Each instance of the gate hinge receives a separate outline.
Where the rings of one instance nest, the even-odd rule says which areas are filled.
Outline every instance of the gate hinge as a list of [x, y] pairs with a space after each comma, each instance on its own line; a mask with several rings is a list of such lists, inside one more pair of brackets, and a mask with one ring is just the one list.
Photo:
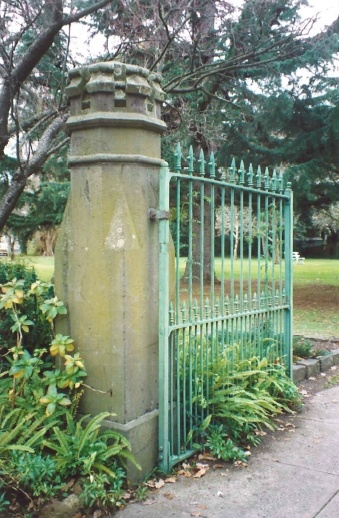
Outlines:
[[149, 208], [148, 213], [150, 219], [154, 221], [157, 220], [168, 220], [170, 219], [170, 215], [169, 211], [162, 210], [151, 208]]

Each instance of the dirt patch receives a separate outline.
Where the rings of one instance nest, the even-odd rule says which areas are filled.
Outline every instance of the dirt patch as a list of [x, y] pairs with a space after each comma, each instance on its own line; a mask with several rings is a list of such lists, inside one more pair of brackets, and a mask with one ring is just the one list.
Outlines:
[[295, 285], [294, 287], [293, 300], [295, 308], [306, 310], [316, 310], [321, 312], [334, 311], [339, 309], [339, 287], [335, 286], [316, 284], [307, 284], [305, 285]]

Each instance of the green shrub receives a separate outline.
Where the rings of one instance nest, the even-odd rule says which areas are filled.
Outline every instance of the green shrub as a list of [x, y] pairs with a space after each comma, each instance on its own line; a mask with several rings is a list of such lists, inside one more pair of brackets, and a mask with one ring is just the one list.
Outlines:
[[302, 337], [294, 337], [293, 340], [293, 355], [297, 357], [306, 358], [311, 358], [313, 357], [312, 344], [309, 340]]
[[[16, 491], [22, 494], [47, 498], [55, 495], [71, 476], [79, 479], [83, 488], [83, 501], [93, 505], [114, 506], [120, 498], [124, 474], [122, 467], [128, 460], [136, 465], [129, 442], [120, 434], [112, 430], [100, 431], [102, 421], [113, 414], [104, 413], [92, 418], [86, 416], [77, 421], [75, 414], [82, 392], [83, 381], [86, 374], [84, 362], [78, 353], [74, 353], [74, 341], [70, 337], [55, 333], [54, 324], [55, 317], [66, 313], [65, 305], [54, 296], [53, 287], [36, 279], [34, 272], [16, 265], [10, 265], [17, 273], [24, 272], [24, 278], [15, 277], [9, 280], [7, 267], [2, 269], [3, 281], [0, 285], [0, 324], [4, 338], [1, 345], [0, 355], [0, 475], [2, 492], [0, 496], [0, 509], [4, 509]], [[37, 329], [44, 329], [38, 341], [34, 339], [28, 340], [26, 336], [34, 337]]]
[[[25, 296], [22, 304], [18, 309], [19, 316], [26, 315], [28, 320], [34, 321], [34, 325], [29, 333], [24, 334], [22, 338], [22, 346], [32, 353], [34, 349], [46, 346], [49, 342], [51, 335], [51, 331], [49, 323], [43, 318], [39, 309], [39, 305], [42, 301], [41, 296], [37, 293], [33, 293], [28, 297], [27, 295], [32, 285], [38, 281], [37, 275], [33, 267], [29, 266], [23, 261], [8, 262], [0, 261], [0, 286], [5, 285], [15, 279], [20, 279]], [[11, 332], [11, 328], [13, 321], [10, 313], [4, 308], [0, 308], [0, 347], [5, 347], [8, 349], [15, 344], [15, 335]], [[50, 284], [46, 284], [46, 290], [44, 294], [49, 299], [54, 296], [53, 286]]]
[[124, 473], [120, 468], [116, 467], [115, 473], [117, 474], [113, 485], [110, 478], [104, 473], [100, 473], [92, 474], [89, 478], [85, 479], [81, 482], [82, 488], [82, 492], [80, 495], [80, 500], [86, 507], [91, 508], [95, 506], [102, 506], [105, 508], [119, 507], [125, 503], [123, 499], [124, 494], [123, 485], [125, 477]]
[[293, 336], [293, 356], [296, 358], [314, 358], [328, 354], [328, 351], [319, 349], [314, 350], [312, 343], [309, 339], [303, 337], [297, 336]]
[[11, 467], [11, 474], [16, 481], [17, 486], [23, 488], [27, 491], [32, 492], [34, 496], [42, 496], [53, 497], [62, 486], [60, 477], [57, 472], [57, 465], [53, 458], [49, 455], [38, 453], [20, 453], [13, 451], [9, 459], [8, 463]]
[[209, 450], [213, 456], [226, 462], [232, 461], [236, 461], [247, 462], [247, 456], [243, 449], [235, 445], [232, 440], [228, 436], [224, 429], [223, 425], [211, 425], [208, 430], [207, 436], [206, 440], [204, 444]]

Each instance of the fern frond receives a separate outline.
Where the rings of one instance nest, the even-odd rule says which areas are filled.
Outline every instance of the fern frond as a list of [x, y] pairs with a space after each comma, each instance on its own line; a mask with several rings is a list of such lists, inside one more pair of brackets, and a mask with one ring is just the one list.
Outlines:
[[10, 445], [6, 447], [6, 450], [17, 451], [23, 451], [31, 453], [35, 453], [34, 449], [31, 448], [31, 447], [23, 445], [19, 445], [17, 444], [15, 445]]
[[53, 427], [53, 430], [55, 435], [59, 442], [62, 454], [66, 456], [69, 452], [71, 447], [69, 440], [70, 436], [65, 433], [66, 432], [61, 431], [59, 427]]
[[81, 439], [79, 445], [79, 453], [80, 453], [91, 435], [100, 428], [100, 424], [105, 418], [110, 416], [111, 414], [108, 412], [103, 412], [94, 417], [87, 423], [86, 427], [82, 430]]

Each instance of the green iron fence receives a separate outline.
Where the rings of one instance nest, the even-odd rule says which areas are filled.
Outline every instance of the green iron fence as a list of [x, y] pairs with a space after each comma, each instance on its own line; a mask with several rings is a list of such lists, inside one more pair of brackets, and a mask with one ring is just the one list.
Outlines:
[[289, 183], [284, 189], [282, 175], [258, 169], [254, 172], [251, 166], [246, 171], [243, 162], [238, 169], [234, 161], [229, 168], [217, 168], [212, 153], [207, 164], [202, 152], [195, 164], [192, 148], [185, 158], [178, 144], [175, 155], [175, 164], [172, 173], [166, 165], [160, 170], [160, 203], [158, 216], [160, 229], [159, 336], [160, 351], [159, 374], [159, 466], [166, 472], [176, 463], [191, 455], [194, 450], [191, 432], [201, 424], [208, 412], [208, 394], [213, 363], [222, 355], [228, 354], [228, 368], [232, 368], [232, 347], [236, 347], [238, 355], [243, 358], [254, 354], [261, 358], [270, 357], [271, 361], [283, 363], [290, 374], [292, 365], [292, 194]]

